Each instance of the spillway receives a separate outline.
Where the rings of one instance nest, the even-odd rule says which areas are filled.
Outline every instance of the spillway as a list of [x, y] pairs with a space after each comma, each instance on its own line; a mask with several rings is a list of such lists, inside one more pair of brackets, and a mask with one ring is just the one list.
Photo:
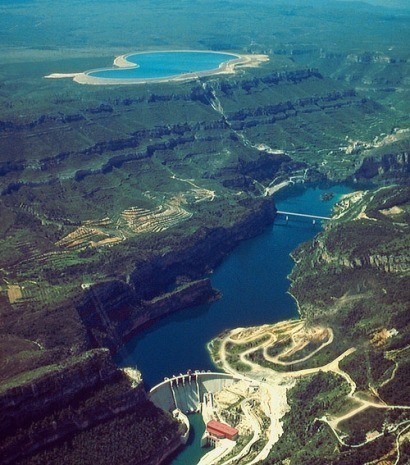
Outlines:
[[171, 412], [176, 409], [180, 409], [183, 413], [189, 413], [200, 410], [202, 398], [205, 393], [215, 393], [221, 391], [224, 387], [232, 385], [243, 378], [234, 376], [229, 374], [212, 372], [196, 372], [167, 378], [162, 382], [152, 388], [149, 393], [149, 397], [154, 404], [165, 411]]

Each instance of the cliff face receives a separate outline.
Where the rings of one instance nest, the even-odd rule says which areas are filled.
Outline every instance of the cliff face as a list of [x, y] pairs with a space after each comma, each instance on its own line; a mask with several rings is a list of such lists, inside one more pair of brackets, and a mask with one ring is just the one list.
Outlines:
[[148, 261], [136, 260], [134, 271], [131, 275], [129, 284], [119, 280], [108, 281], [94, 285], [85, 291], [82, 300], [77, 307], [80, 316], [88, 332], [88, 336], [94, 345], [108, 347], [115, 351], [133, 334], [142, 326], [166, 314], [213, 299], [216, 295], [208, 279], [201, 278], [214, 267], [241, 241], [259, 234], [274, 219], [275, 207], [271, 197], [253, 201], [252, 208], [247, 208], [241, 217], [229, 227], [211, 228], [202, 227], [186, 241], [178, 244], [176, 248], [162, 255], [155, 255]]
[[112, 281], [96, 285], [86, 292], [84, 299], [78, 307], [79, 314], [86, 328], [90, 339], [95, 346], [109, 347], [115, 353], [125, 342], [143, 327], [161, 317], [184, 308], [201, 304], [213, 299], [217, 295], [208, 278], [185, 283], [179, 286], [171, 292], [166, 292], [151, 300], [141, 300], [131, 286], [119, 281]]
[[366, 157], [363, 161], [360, 167], [355, 174], [355, 178], [359, 180], [368, 180], [376, 177], [382, 180], [405, 181], [408, 177], [410, 173], [409, 152], [407, 150], [394, 153], [387, 152], [381, 155], [374, 155]]
[[334, 269], [341, 269], [345, 268], [350, 269], [371, 268], [388, 273], [402, 273], [408, 271], [410, 266], [410, 257], [402, 254], [397, 254], [393, 250], [391, 255], [371, 254], [371, 252], [367, 253], [364, 251], [358, 256], [350, 256], [352, 255], [345, 256], [342, 254], [330, 254], [324, 242], [318, 240], [314, 243], [317, 248], [316, 260], [312, 261], [312, 265], [326, 265], [334, 267]]
[[184, 284], [180, 286], [173, 291], [161, 295], [148, 301], [143, 300], [141, 304], [141, 310], [138, 315], [133, 321], [133, 327], [123, 336], [127, 339], [137, 332], [143, 326], [170, 313], [189, 307], [202, 304], [218, 297], [218, 294], [212, 287], [209, 279], [203, 279]]
[[[355, 321], [357, 330], [369, 333], [380, 325], [387, 328], [403, 326], [406, 320], [409, 283], [410, 260], [408, 254], [409, 215], [408, 210], [410, 195], [409, 188], [397, 186], [353, 194], [343, 202], [347, 207], [338, 211], [338, 215], [321, 234], [310, 243], [302, 245], [294, 254], [296, 265], [291, 275], [292, 283], [292, 292], [298, 300], [302, 314], [308, 318], [324, 317], [332, 320], [333, 324], [350, 325]], [[406, 331], [403, 327], [396, 342], [407, 339]]]
[[[3, 415], [2, 421], [0, 425], [0, 433], [4, 434], [20, 425], [33, 420], [46, 404], [50, 409], [60, 406], [66, 405], [84, 390], [93, 388], [99, 383], [103, 383], [115, 377], [116, 369], [110, 359], [109, 352], [105, 349], [99, 349], [87, 352], [60, 366], [49, 366], [31, 373], [31, 380], [25, 383], [16, 383], [16, 387], [4, 388], [0, 394], [0, 409]], [[30, 376], [30, 372], [24, 376]]]
[[145, 299], [153, 298], [160, 291], [173, 284], [178, 277], [186, 277], [190, 279], [197, 279], [220, 263], [223, 258], [242, 240], [253, 237], [262, 232], [267, 225], [272, 223], [276, 209], [272, 198], [263, 198], [250, 203], [245, 212], [230, 226], [215, 228], [202, 227], [191, 236], [189, 242], [182, 244], [178, 248], [147, 262], [137, 262], [134, 271], [131, 276], [131, 281], [138, 296]]
[[5, 386], [0, 393], [0, 410], [2, 414], [0, 425], [0, 463], [6, 465], [34, 458], [34, 463], [84, 463], [90, 463], [83, 454], [91, 454], [96, 463], [117, 463], [118, 458], [125, 463], [131, 463], [122, 455], [132, 457], [132, 463], [156, 465], [182, 445], [177, 423], [149, 402], [138, 371], [129, 368], [122, 370], [116, 368], [107, 349], [96, 349], [82, 354], [60, 365], [48, 366], [35, 373], [25, 373], [25, 379], [10, 380], [9, 387]]
[[0, 409], [2, 416], [0, 427], [1, 442], [0, 447], [2, 463], [7, 464], [22, 456], [27, 456], [44, 447], [71, 436], [79, 431], [91, 428], [104, 421], [109, 421], [118, 416], [131, 411], [146, 401], [146, 394], [140, 382], [134, 387], [124, 374], [116, 368], [107, 349], [97, 349], [85, 353], [60, 365], [46, 367], [33, 373], [25, 373], [26, 382], [19, 379], [9, 381], [10, 387], [4, 387], [0, 393]]
[[119, 349], [123, 343], [123, 334], [132, 325], [133, 313], [133, 308], [138, 306], [138, 300], [131, 286], [120, 280], [112, 280], [96, 284], [90, 287], [84, 292], [77, 309], [92, 344], [97, 347], [107, 347], [114, 351]]

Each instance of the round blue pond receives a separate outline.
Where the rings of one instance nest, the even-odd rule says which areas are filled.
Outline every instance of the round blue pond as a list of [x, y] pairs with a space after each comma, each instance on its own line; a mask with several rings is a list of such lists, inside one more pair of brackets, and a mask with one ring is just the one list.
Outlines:
[[129, 68], [124, 67], [95, 70], [86, 72], [86, 75], [96, 78], [124, 80], [166, 79], [193, 73], [198, 73], [211, 72], [218, 69], [222, 65], [227, 62], [239, 59], [238, 55], [217, 52], [201, 51], [170, 51], [168, 52], [145, 52], [127, 55], [123, 57], [130, 64]]

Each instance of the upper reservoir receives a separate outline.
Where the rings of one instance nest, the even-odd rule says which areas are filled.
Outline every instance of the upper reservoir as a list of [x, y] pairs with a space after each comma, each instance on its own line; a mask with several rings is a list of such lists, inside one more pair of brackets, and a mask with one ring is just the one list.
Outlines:
[[237, 66], [256, 67], [269, 60], [269, 56], [255, 54], [247, 55], [224, 52], [181, 50], [176, 51], [139, 52], [120, 56], [114, 60], [114, 67], [89, 70], [81, 73], [53, 73], [43, 77], [52, 79], [67, 78], [73, 78], [75, 82], [82, 84], [101, 85], [140, 84], [156, 82], [162, 82], [192, 80], [204, 76], [218, 74], [227, 74], [234, 73]]
[[[277, 221], [260, 236], [244, 242], [237, 247], [211, 275], [212, 286], [222, 292], [222, 299], [209, 304], [183, 310], [162, 319], [130, 341], [121, 357], [120, 364], [126, 366], [135, 365], [141, 370], [144, 381], [150, 387], [162, 381], [164, 377], [186, 372], [188, 369], [215, 370], [205, 345], [218, 334], [227, 329], [273, 323], [298, 316], [296, 302], [287, 292], [290, 284], [287, 278], [294, 264], [289, 254], [301, 243], [311, 239], [321, 230], [317, 221], [314, 226], [311, 219], [303, 218], [290, 219], [287, 224], [284, 218], [278, 217]], [[320, 188], [306, 188], [298, 186], [279, 192], [276, 196], [276, 205], [279, 210], [323, 216], [330, 216], [332, 206], [341, 196], [352, 191], [348, 186], [335, 186], [327, 189], [335, 194], [331, 201], [321, 201], [320, 196], [327, 190]]]
[[224, 65], [229, 62], [240, 59], [239, 55], [225, 53], [205, 51], [164, 51], [160, 52], [145, 52], [126, 55], [119, 58], [115, 61], [117, 68], [103, 69], [88, 71], [84, 75], [93, 78], [115, 80], [125, 80], [129, 81], [144, 80], [173, 79], [182, 76], [196, 74], [212, 73], [219, 69]]

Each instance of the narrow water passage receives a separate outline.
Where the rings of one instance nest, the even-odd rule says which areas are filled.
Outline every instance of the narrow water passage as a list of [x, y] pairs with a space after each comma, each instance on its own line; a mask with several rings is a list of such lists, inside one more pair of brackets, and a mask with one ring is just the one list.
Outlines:
[[[222, 292], [222, 298], [214, 303], [184, 310], [166, 317], [132, 340], [126, 347], [127, 356], [118, 362], [122, 366], [138, 366], [147, 387], [151, 387], [172, 374], [184, 373], [189, 369], [198, 369], [202, 370], [215, 369], [208, 355], [206, 344], [215, 336], [226, 329], [244, 326], [272, 323], [297, 316], [297, 308], [294, 300], [287, 292], [289, 285], [287, 277], [293, 266], [293, 262], [289, 255], [299, 244], [312, 238], [321, 230], [317, 221], [314, 226], [311, 220], [301, 218], [290, 219], [287, 224], [282, 217], [263, 234], [253, 239], [246, 241], [236, 248], [215, 271], [211, 276], [212, 286]], [[312, 188], [294, 187], [278, 193], [276, 197], [277, 208], [280, 210], [324, 216], [330, 216], [332, 206], [342, 195], [352, 191], [349, 187], [340, 185], [326, 188]], [[319, 196], [328, 190], [335, 194], [331, 201], [322, 201]]]
[[[164, 318], [129, 343], [126, 348], [129, 355], [119, 361], [122, 366], [136, 365], [141, 371], [147, 387], [152, 387], [165, 377], [174, 374], [185, 373], [188, 369], [215, 370], [205, 346], [212, 338], [226, 329], [272, 323], [282, 320], [297, 317], [296, 301], [287, 293], [290, 284], [287, 278], [293, 267], [293, 262], [289, 254], [301, 243], [313, 238], [321, 230], [320, 221], [313, 225], [311, 219], [303, 218], [290, 218], [287, 223], [283, 215], [262, 235], [244, 242], [234, 250], [216, 270], [211, 277], [213, 287], [222, 292], [222, 299], [210, 304], [184, 310]], [[278, 210], [323, 216], [330, 216], [332, 207], [344, 194], [351, 192], [351, 188], [339, 185], [325, 188], [312, 188], [294, 187], [278, 193], [276, 197], [276, 205]], [[201, 414], [190, 416], [190, 421], [193, 431], [188, 444], [178, 456], [170, 460], [171, 465], [194, 465], [208, 450], [200, 448], [200, 438], [204, 430]], [[322, 201], [320, 197], [323, 192], [334, 192], [334, 197], [329, 201]]]
[[199, 462], [203, 455], [210, 451], [208, 448], [201, 448], [200, 441], [201, 443], [201, 438], [205, 430], [205, 425], [203, 421], [201, 413], [189, 414], [190, 430], [190, 435], [187, 443], [183, 450], [175, 457], [169, 459], [167, 463], [174, 465], [193, 465]]

